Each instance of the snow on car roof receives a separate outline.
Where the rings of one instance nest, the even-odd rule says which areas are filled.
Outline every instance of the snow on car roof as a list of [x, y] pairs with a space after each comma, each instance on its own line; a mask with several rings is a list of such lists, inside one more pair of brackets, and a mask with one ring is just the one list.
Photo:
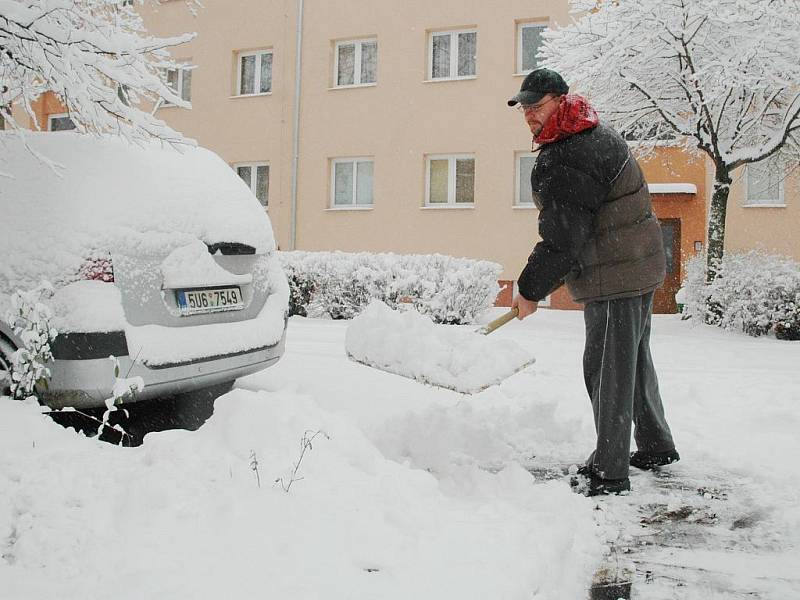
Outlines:
[[[177, 149], [156, 140], [135, 145], [116, 137], [100, 137], [67, 132], [26, 132], [22, 137], [14, 132], [0, 132], [0, 257], [0, 292], [8, 292], [15, 287], [30, 288], [44, 278], [55, 282], [68, 273], [72, 273], [92, 251], [112, 251], [120, 247], [144, 253], [150, 248], [173, 248], [198, 239], [206, 243], [236, 242], [253, 246], [259, 254], [271, 252], [275, 247], [270, 220], [247, 186], [224, 161], [210, 150], [185, 145]], [[59, 166], [54, 168], [45, 161], [51, 161]]]

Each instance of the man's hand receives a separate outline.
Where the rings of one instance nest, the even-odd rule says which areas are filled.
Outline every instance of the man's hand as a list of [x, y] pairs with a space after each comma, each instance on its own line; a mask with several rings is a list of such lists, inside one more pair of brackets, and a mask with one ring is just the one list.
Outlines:
[[513, 298], [511, 308], [518, 308], [518, 319], [521, 320], [537, 311], [538, 307], [538, 302], [531, 301], [518, 294]]

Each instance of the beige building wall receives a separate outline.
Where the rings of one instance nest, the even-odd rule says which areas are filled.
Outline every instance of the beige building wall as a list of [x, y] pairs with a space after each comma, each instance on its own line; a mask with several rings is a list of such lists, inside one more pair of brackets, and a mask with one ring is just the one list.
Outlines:
[[[191, 89], [192, 110], [171, 106], [159, 108], [156, 114], [170, 125], [218, 154], [229, 163], [252, 162], [268, 162], [270, 168], [269, 213], [279, 246], [288, 247], [292, 149], [292, 109], [294, 98], [295, 2], [290, 0], [251, 0], [232, 2], [221, 0], [205, 0], [194, 16], [184, 2], [172, 1], [157, 5], [145, 4], [143, 9], [146, 28], [155, 35], [167, 36], [185, 32], [197, 32], [196, 40], [173, 50], [173, 58], [193, 65]], [[273, 50], [272, 92], [264, 95], [236, 96], [237, 52], [264, 49]]]
[[[567, 2], [512, 0], [501, 3], [409, 0], [401, 4], [356, 0], [340, 3], [305, 0], [296, 248], [312, 250], [435, 252], [499, 261], [505, 268], [504, 277], [515, 278], [536, 240], [536, 210], [514, 207], [516, 187], [516, 153], [530, 150], [530, 136], [520, 114], [506, 106], [506, 100], [517, 91], [524, 75], [517, 73], [517, 24], [527, 21], [551, 23], [567, 20]], [[147, 27], [159, 36], [195, 30], [199, 38], [174, 54], [198, 66], [192, 73], [192, 111], [170, 107], [158, 112], [168, 123], [221, 155], [228, 162], [268, 160], [271, 167], [269, 210], [281, 248], [289, 247], [296, 2], [242, 0], [233, 6], [220, 0], [206, 0], [194, 18], [180, 2], [166, 3], [145, 15]], [[472, 208], [424, 208], [427, 154], [457, 154], [475, 154], [475, 202]], [[452, 28], [477, 28], [477, 75], [473, 80], [427, 81], [428, 32]], [[371, 157], [374, 161], [374, 207], [367, 210], [331, 209], [330, 161], [341, 157]], [[375, 37], [378, 42], [377, 84], [369, 87], [333, 88], [335, 41]], [[263, 48], [274, 49], [273, 91], [269, 96], [234, 97], [236, 51]]]
[[[314, 250], [433, 252], [498, 261], [504, 268], [501, 279], [515, 279], [536, 241], [537, 210], [515, 205], [518, 154], [530, 151], [530, 136], [520, 115], [504, 103], [518, 89], [524, 75], [517, 72], [517, 27], [522, 23], [554, 24], [567, 21], [567, 1], [508, 0], [501, 3], [443, 0], [434, 3], [417, 0], [395, 3], [354, 0], [339, 3], [305, 0], [303, 35], [296, 248]], [[153, 34], [167, 36], [189, 31], [199, 34], [194, 41], [173, 51], [176, 58], [192, 65], [192, 110], [161, 106], [156, 114], [230, 163], [265, 162], [270, 166], [269, 212], [280, 248], [291, 247], [291, 217], [297, 0], [206, 0], [194, 15], [182, 1], [143, 5], [145, 24]], [[710, 161], [666, 148], [642, 164], [650, 184], [694, 184], [695, 194], [654, 194], [654, 205], [660, 219], [680, 220], [680, 253], [683, 261], [705, 242], [707, 208], [713, 188], [713, 169]], [[746, 207], [743, 172], [736, 173], [727, 216], [726, 249], [735, 250], [759, 249], [800, 258], [800, 237], [793, 235], [800, 221], [800, 175], [797, 169], [784, 182], [784, 207]], [[425, 208], [426, 156], [434, 154], [469, 154], [475, 157], [475, 203], [469, 208]], [[472, 79], [449, 81], [428, 81], [429, 32], [452, 29], [477, 30], [477, 75]], [[374, 206], [365, 210], [331, 209], [331, 160], [367, 156], [374, 161]], [[366, 87], [334, 88], [334, 58], [336, 41], [373, 38], [378, 42], [377, 83]], [[237, 53], [266, 49], [273, 53], [272, 90], [267, 95], [237, 96]], [[44, 128], [49, 115], [65, 110], [53, 95], [47, 94], [33, 107]], [[18, 107], [14, 114], [23, 122], [24, 117]]]
[[[506, 267], [505, 276], [515, 278], [531, 249], [536, 235], [536, 211], [515, 207], [515, 152], [530, 150], [530, 136], [520, 115], [505, 103], [518, 89], [523, 76], [516, 74], [517, 22], [534, 20], [546, 23], [565, 18], [565, 3], [514, 1], [500, 3], [470, 2], [426, 2], [415, 0], [403, 3], [403, 10], [378, 10], [375, 2], [315, 3], [320, 10], [309, 10], [304, 34], [310, 42], [304, 51], [304, 83], [298, 247], [306, 249], [385, 250], [400, 252], [437, 252], [497, 261]], [[472, 154], [475, 158], [475, 203], [471, 208], [425, 208], [426, 156], [436, 154]], [[428, 33], [449, 28], [477, 29], [477, 75], [473, 80], [427, 81]], [[329, 161], [335, 157], [367, 155], [375, 158], [374, 210], [356, 212], [330, 209]], [[373, 88], [332, 89], [333, 40], [376, 35], [378, 42], [378, 84]]]
[[[784, 255], [800, 261], [800, 200], [800, 167], [796, 167], [788, 173], [783, 182], [783, 206], [769, 206], [747, 205], [746, 168], [739, 169], [733, 175], [734, 182], [729, 199], [726, 217], [726, 231], [725, 250], [742, 252], [755, 249], [771, 254]], [[709, 172], [713, 175], [713, 171], [710, 167]], [[713, 185], [708, 189], [713, 191]]]
[[[357, 0], [336, 3], [319, 0], [304, 0], [296, 248], [311, 250], [434, 252], [498, 261], [504, 268], [502, 279], [515, 279], [536, 240], [537, 210], [516, 205], [516, 154], [530, 151], [530, 135], [520, 115], [505, 102], [518, 89], [524, 75], [517, 73], [517, 26], [525, 21], [552, 24], [568, 20], [566, 1], [509, 0], [499, 3], [448, 0], [393, 3]], [[146, 6], [145, 25], [158, 36], [196, 30], [198, 38], [174, 54], [196, 66], [192, 74], [192, 111], [168, 106], [157, 111], [167, 122], [231, 162], [268, 162], [270, 166], [269, 211], [281, 249], [290, 248], [297, 0], [205, 0], [194, 17], [180, 1]], [[681, 255], [685, 260], [700, 242], [705, 243], [705, 207], [713, 189], [712, 173], [706, 160], [675, 156], [667, 149], [643, 165], [650, 183], [693, 183], [698, 191], [692, 196], [654, 196], [659, 218], [681, 218]], [[800, 219], [799, 183], [796, 177], [785, 186], [786, 208], [743, 208], [741, 183], [735, 184], [728, 211], [727, 249], [747, 249], [755, 247], [800, 258], [800, 240], [791, 234]], [[426, 156], [435, 154], [470, 154], [475, 156], [475, 203], [469, 208], [425, 208]], [[477, 30], [477, 77], [452, 81], [428, 81], [429, 32], [450, 29]], [[368, 209], [331, 209], [331, 160], [366, 156], [374, 160], [374, 205]], [[335, 42], [375, 37], [378, 45], [377, 84], [363, 87], [334, 87]], [[270, 95], [236, 97], [237, 52], [263, 49], [273, 51], [273, 83]]]

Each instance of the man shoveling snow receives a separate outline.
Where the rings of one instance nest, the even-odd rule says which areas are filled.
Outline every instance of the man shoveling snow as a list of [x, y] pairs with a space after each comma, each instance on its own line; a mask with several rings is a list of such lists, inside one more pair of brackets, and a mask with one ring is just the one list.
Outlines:
[[[665, 260], [660, 225], [654, 213], [646, 181], [641, 170], [620, 134], [600, 123], [596, 112], [583, 97], [571, 93], [561, 75], [548, 69], [536, 69], [525, 78], [519, 92], [507, 102], [510, 107], [518, 104], [540, 150], [531, 176], [534, 203], [539, 209], [539, 230], [540, 238], [518, 280], [519, 292], [512, 302], [522, 320], [537, 310], [537, 303], [565, 282], [575, 302], [585, 303], [586, 338], [583, 364], [586, 387], [592, 402], [597, 439], [596, 449], [578, 472], [584, 479], [581, 486], [588, 495], [614, 494], [629, 490], [629, 465], [645, 469], [666, 465], [679, 459], [664, 413], [649, 347], [653, 293], [665, 278]], [[638, 451], [629, 456], [632, 421]]]

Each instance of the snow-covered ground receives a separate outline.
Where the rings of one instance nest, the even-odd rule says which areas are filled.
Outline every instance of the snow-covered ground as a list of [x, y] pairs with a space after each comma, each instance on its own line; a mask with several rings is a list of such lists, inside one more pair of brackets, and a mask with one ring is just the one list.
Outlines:
[[[349, 361], [344, 351], [347, 322], [292, 318], [284, 357], [276, 367], [239, 381], [237, 388], [217, 401], [214, 416], [197, 432], [173, 431], [149, 434], [140, 448], [120, 448], [82, 437], [43, 418], [32, 405], [0, 401], [0, 599], [103, 598], [323, 598], [584, 599], [594, 570], [603, 562], [608, 546], [629, 550], [637, 569], [636, 598], [797, 598], [800, 557], [800, 376], [800, 343], [751, 338], [682, 322], [675, 316], [654, 317], [653, 349], [667, 412], [683, 461], [662, 471], [672, 477], [633, 472], [631, 496], [590, 499], [573, 494], [563, 477], [546, 482], [547, 467], [582, 460], [593, 446], [593, 424], [581, 376], [582, 314], [544, 310], [523, 322], [513, 322], [491, 335], [517, 343], [537, 357], [534, 366], [473, 397], [424, 385]], [[302, 442], [318, 433], [304, 453]], [[483, 320], [500, 315], [493, 309]]]

